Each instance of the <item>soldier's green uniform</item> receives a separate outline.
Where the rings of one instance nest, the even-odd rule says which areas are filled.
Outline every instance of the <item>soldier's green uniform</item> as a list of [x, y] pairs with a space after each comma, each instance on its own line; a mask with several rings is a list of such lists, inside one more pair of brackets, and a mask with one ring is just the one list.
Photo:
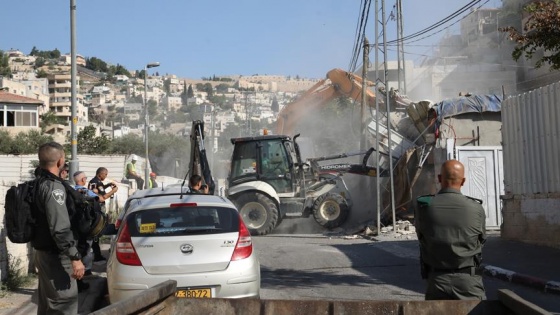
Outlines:
[[460, 191], [450, 188], [441, 189], [434, 197], [426, 196], [418, 198], [418, 210], [415, 215], [417, 235], [420, 243], [421, 261], [423, 269], [423, 278], [427, 278], [426, 300], [445, 299], [485, 299], [485, 292], [481, 276], [475, 272], [480, 264], [483, 244], [486, 238], [485, 229], [485, 213], [480, 200], [465, 196]]

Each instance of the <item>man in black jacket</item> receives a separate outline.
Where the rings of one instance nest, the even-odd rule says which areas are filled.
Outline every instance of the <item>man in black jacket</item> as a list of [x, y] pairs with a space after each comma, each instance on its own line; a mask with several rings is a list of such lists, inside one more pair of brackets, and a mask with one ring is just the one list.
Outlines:
[[36, 250], [35, 261], [38, 271], [38, 303], [37, 314], [57, 313], [62, 314], [78, 314], [78, 292], [76, 280], [83, 278], [85, 269], [77, 248], [77, 239], [72, 230], [69, 213], [66, 205], [67, 199], [66, 190], [59, 175], [65, 163], [65, 156], [63, 147], [59, 143], [51, 142], [40, 146], [38, 154], [39, 158], [39, 177], [41, 182], [36, 195], [36, 217], [37, 225], [35, 237], [31, 243]]
[[[103, 212], [106, 213], [105, 206], [105, 200], [111, 198], [117, 192], [118, 188], [116, 184], [112, 182], [105, 184], [104, 183], [108, 175], [108, 170], [104, 167], [99, 167], [96, 172], [96, 176], [89, 181], [88, 185], [89, 189], [99, 196], [99, 200]], [[94, 263], [99, 264], [106, 263], [106, 258], [102, 254], [100, 248], [99, 242], [99, 238], [95, 237], [92, 243], [92, 248], [94, 255]], [[110, 187], [111, 188], [108, 192], [106, 189]]]

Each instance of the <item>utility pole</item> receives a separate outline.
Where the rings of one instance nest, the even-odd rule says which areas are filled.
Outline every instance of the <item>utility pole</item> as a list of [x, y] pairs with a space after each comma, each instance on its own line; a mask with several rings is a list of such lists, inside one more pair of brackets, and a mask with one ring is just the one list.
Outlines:
[[[406, 78], [404, 50], [404, 42], [402, 41], [403, 37], [403, 27], [402, 4], [402, 0], [397, 0], [397, 27], [398, 31], [397, 37], [398, 57], [399, 63], [398, 68], [399, 80], [399, 84], [398, 88], [402, 94], [406, 94]], [[401, 79], [402, 81], [402, 88], [401, 85]], [[402, 76], [400, 75], [402, 71]]]
[[392, 146], [392, 138], [390, 114], [390, 101], [388, 69], [387, 62], [388, 64], [387, 55], [387, 40], [386, 31], [385, 0], [383, 0], [382, 5], [383, 36], [384, 54], [384, 72], [385, 82], [386, 98], [387, 126], [388, 148], [389, 169], [390, 187], [389, 187], [391, 194], [391, 204], [393, 224], [393, 233], [396, 234], [396, 220], [395, 205], [394, 186], [393, 169]]
[[248, 105], [248, 91], [245, 91], [245, 103], [246, 121], [247, 134], [248, 136], [250, 131], [249, 122]]
[[366, 149], [366, 139], [365, 135], [367, 128], [367, 83], [367, 78], [369, 59], [369, 44], [368, 40], [364, 36], [363, 49], [363, 55], [362, 78], [362, 90], [361, 113], [361, 127], [360, 150], [363, 151]]
[[214, 160], [215, 156], [214, 152], [214, 148], [218, 146], [216, 144], [215, 127], [215, 118], [216, 110], [212, 110], [211, 115], [211, 130], [212, 146], [210, 149], [211, 155], [210, 164], [211, 162], [210, 169], [213, 170], [214, 168]]
[[376, 88], [375, 96], [375, 105], [376, 117], [375, 115], [376, 123], [376, 135], [375, 139], [376, 149], [376, 165], [378, 173], [376, 177], [376, 188], [377, 210], [377, 235], [380, 235], [381, 227], [381, 208], [382, 203], [381, 186], [381, 179], [379, 174], [380, 166], [380, 157], [379, 152], [380, 152], [379, 129], [380, 120], [379, 109], [379, 103], [378, 90], [377, 85], [379, 81], [379, 20], [378, 16], [379, 12], [379, 0], [375, 0], [375, 68], [375, 90]]
[[[397, 83], [397, 87], [399, 91], [402, 91], [402, 87], [401, 82], [402, 78], [401, 77], [402, 62], [401, 57], [401, 51], [400, 30], [400, 22], [399, 17], [400, 11], [398, 10], [398, 6], [399, 0], [397, 0], [396, 6], [397, 8]], [[388, 90], [387, 88], [387, 92], [388, 94]]]
[[78, 121], [77, 112], [77, 75], [76, 52], [76, 27], [75, 23], [76, 15], [76, 0], [70, 0], [70, 10], [71, 32], [71, 118], [71, 157], [69, 167], [70, 180], [73, 182], [72, 174], [79, 170], [79, 163], [77, 155], [77, 125]]

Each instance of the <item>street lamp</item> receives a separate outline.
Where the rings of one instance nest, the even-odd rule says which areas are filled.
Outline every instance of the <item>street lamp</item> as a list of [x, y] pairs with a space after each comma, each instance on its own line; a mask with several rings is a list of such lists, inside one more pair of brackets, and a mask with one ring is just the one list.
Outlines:
[[149, 186], [149, 182], [150, 178], [149, 175], [148, 162], [149, 164], [148, 151], [149, 146], [148, 144], [149, 122], [148, 106], [147, 93], [147, 80], [148, 76], [147, 73], [147, 69], [160, 66], [160, 62], [153, 62], [149, 63], [145, 66], [144, 79], [144, 98], [145, 120], [145, 158], [146, 156], [145, 165], [145, 178], [144, 187], [146, 190]]

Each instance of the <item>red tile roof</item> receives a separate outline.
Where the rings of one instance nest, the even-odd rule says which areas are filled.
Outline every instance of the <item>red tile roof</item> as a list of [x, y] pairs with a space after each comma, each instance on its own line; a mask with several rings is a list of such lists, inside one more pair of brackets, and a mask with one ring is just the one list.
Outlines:
[[0, 90], [0, 104], [2, 103], [17, 104], [30, 104], [43, 105], [43, 101], [40, 100], [14, 94], [3, 90]]

